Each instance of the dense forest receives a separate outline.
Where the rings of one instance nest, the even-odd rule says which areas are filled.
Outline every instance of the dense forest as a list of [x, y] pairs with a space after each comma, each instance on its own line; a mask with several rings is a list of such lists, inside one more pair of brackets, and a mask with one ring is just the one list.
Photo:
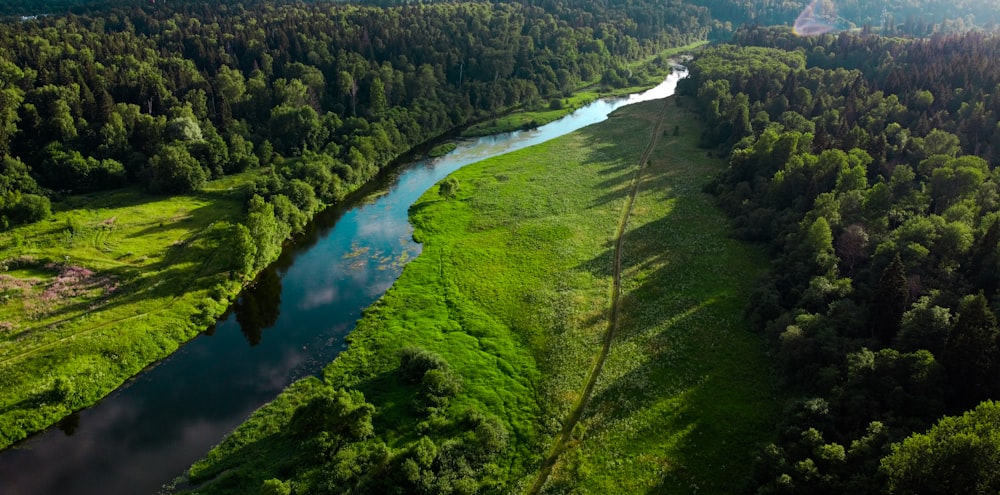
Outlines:
[[[367, 7], [332, 3], [234, 2], [113, 2], [98, 9], [90, 2], [65, 1], [35, 7], [60, 15], [34, 15], [28, 4], [6, 3], [1, 14], [28, 16], [0, 24], [0, 144], [4, 181], [0, 190], [0, 229], [47, 217], [51, 201], [66, 195], [140, 183], [152, 193], [170, 194], [197, 189], [205, 180], [290, 158], [302, 158], [282, 167], [256, 191], [271, 203], [292, 232], [298, 230], [320, 203], [333, 203], [403, 151], [460, 124], [567, 93], [585, 81], [622, 86], [635, 77], [624, 63], [651, 55], [664, 47], [728, 33], [734, 25], [711, 20], [710, 10], [719, 19], [790, 22], [798, 5], [779, 4], [784, 11], [759, 18], [738, 10], [747, 6], [733, 2], [626, 2], [614, 5], [586, 2], [452, 3]], [[945, 24], [933, 22], [940, 10], [934, 2], [905, 2], [890, 9], [907, 22], [883, 21], [884, 31], [921, 34], [994, 22], [978, 2], [962, 3]], [[855, 4], [840, 9], [872, 25]], [[914, 17], [913, 11], [928, 7], [927, 16]]]
[[[1000, 308], [1000, 181], [995, 164], [1000, 162], [1000, 66], [992, 54], [1000, 52], [1000, 38], [973, 33], [909, 40], [847, 35], [800, 38], [786, 29], [764, 28], [741, 31], [733, 42], [706, 51], [692, 65], [684, 90], [697, 98], [708, 127], [701, 144], [731, 157], [729, 169], [708, 187], [734, 219], [739, 237], [764, 244], [774, 260], [772, 273], [761, 282], [748, 306], [748, 317], [767, 338], [791, 396], [777, 442], [763, 450], [754, 483], [757, 493], [985, 493], [1000, 488], [993, 462], [998, 453], [996, 404], [985, 400], [1000, 398], [1000, 328], [995, 315]], [[924, 434], [941, 417], [975, 409], [964, 417], [946, 419]]]
[[[248, 278], [277, 257], [283, 240], [303, 230], [313, 214], [374, 178], [403, 153], [467, 123], [492, 119], [504, 111], [558, 100], [584, 85], [627, 86], [641, 79], [631, 64], [672, 47], [712, 37], [733, 39], [700, 54], [681, 90], [695, 100], [707, 127], [700, 140], [709, 154], [728, 158], [730, 167], [706, 188], [733, 219], [738, 238], [764, 245], [774, 263], [748, 305], [747, 317], [768, 342], [790, 397], [776, 441], [761, 450], [748, 493], [968, 493], [1000, 490], [997, 472], [1000, 384], [1000, 187], [1000, 39], [969, 28], [995, 28], [998, 14], [988, 0], [844, 1], [826, 14], [840, 33], [801, 38], [786, 28], [736, 28], [743, 23], [791, 24], [808, 5], [802, 1], [667, 0], [420, 3], [385, 0], [361, 5], [329, 2], [77, 1], [9, 1], [0, 9], [0, 160], [0, 232], [45, 219], [69, 197], [132, 186], [159, 197], [196, 191], [208, 180], [253, 170], [262, 172], [247, 189], [244, 211], [232, 230], [233, 272]], [[454, 441], [438, 443], [423, 438], [395, 457], [373, 434], [373, 406], [360, 394], [306, 380], [294, 385], [309, 401], [289, 405], [290, 439], [319, 461], [306, 476], [313, 491], [397, 489], [430, 493], [502, 491], [505, 457], [517, 443], [494, 417], [474, 411], [442, 427], [438, 413], [462, 391], [462, 381], [441, 356], [416, 347], [399, 354], [398, 379], [412, 387], [427, 429], [447, 429]], [[8, 441], [45, 425], [4, 429]], [[277, 479], [268, 482], [276, 494], [290, 488]]]
[[704, 9], [677, 4], [666, 10], [641, 1], [605, 8], [597, 5], [461, 4], [416, 5], [387, 8], [322, 4], [172, 2], [168, 4], [135, 4], [93, 14], [54, 16], [0, 24], [0, 153], [4, 158], [0, 222], [5, 227], [46, 217], [50, 201], [61, 196], [139, 183], [153, 193], [168, 194], [196, 190], [206, 179], [275, 163], [274, 174], [256, 188], [292, 232], [298, 230], [320, 203], [336, 202], [352, 187], [369, 179], [402, 151], [466, 122], [544, 98], [562, 96], [584, 82], [600, 81], [620, 86], [637, 76], [624, 68], [626, 62], [655, 54], [664, 47], [705, 37]]

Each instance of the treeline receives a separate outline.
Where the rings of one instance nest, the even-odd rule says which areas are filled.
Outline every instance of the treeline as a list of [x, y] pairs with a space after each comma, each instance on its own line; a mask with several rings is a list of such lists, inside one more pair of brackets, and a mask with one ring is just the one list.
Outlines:
[[0, 23], [0, 151], [4, 170], [0, 191], [0, 228], [38, 220], [49, 214], [50, 202], [66, 195], [137, 184], [158, 195], [195, 191], [208, 179], [259, 167], [272, 171], [253, 190], [272, 206], [285, 232], [295, 232], [319, 205], [333, 203], [373, 176], [398, 154], [451, 128], [507, 109], [569, 92], [585, 82], [605, 80], [607, 84], [628, 84], [627, 63], [706, 36], [705, 10], [676, 3], [665, 7], [650, 2], [630, 2], [612, 6], [514, 3], [447, 3], [379, 8], [328, 3], [242, 2], [178, 2], [126, 2], [110, 8]]
[[723, 45], [706, 51], [690, 64], [691, 76], [681, 89], [696, 98], [707, 125], [702, 145], [731, 157], [728, 170], [707, 187], [732, 216], [739, 236], [765, 245], [775, 261], [769, 275], [761, 281], [748, 307], [748, 317], [769, 341], [790, 397], [777, 442], [763, 450], [750, 493], [977, 493], [1000, 490], [994, 467], [965, 459], [996, 459], [1000, 448], [992, 429], [1000, 425], [992, 402], [960, 420], [948, 419], [927, 435], [920, 434], [945, 414], [959, 414], [988, 399], [1000, 399], [1000, 331], [995, 314], [1000, 310], [1000, 171], [1000, 66], [992, 55], [1000, 49], [1000, 38], [973, 34], [907, 41], [844, 34], [801, 39], [782, 28], [742, 31], [735, 40], [745, 46]]

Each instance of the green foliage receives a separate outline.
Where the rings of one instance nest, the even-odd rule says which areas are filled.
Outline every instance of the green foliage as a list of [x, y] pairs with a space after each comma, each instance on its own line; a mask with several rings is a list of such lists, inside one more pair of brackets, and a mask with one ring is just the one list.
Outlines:
[[[350, 338], [352, 343], [324, 372], [325, 385], [309, 378], [260, 411], [191, 471], [195, 481], [221, 477], [198, 488], [201, 493], [232, 493], [293, 472], [296, 490], [324, 493], [499, 493], [529, 482], [583, 388], [606, 325], [607, 288], [611, 282], [608, 243], [621, 219], [622, 193], [633, 180], [638, 159], [663, 104], [659, 101], [623, 111], [609, 123], [460, 170], [453, 179], [462, 182], [461, 201], [442, 201], [439, 191], [432, 188], [410, 210], [423, 250], [380, 301], [368, 309]], [[718, 466], [748, 471], [750, 446], [765, 437], [774, 399], [758, 339], [740, 327], [740, 294], [744, 294], [761, 258], [726, 236], [725, 223], [698, 190], [707, 170], [717, 170], [719, 161], [705, 159], [692, 143], [699, 133], [693, 129], [651, 161], [649, 178], [660, 186], [643, 187], [626, 245], [639, 264], [627, 277], [626, 314], [637, 316], [624, 325], [593, 396], [593, 410], [607, 413], [584, 416], [579, 445], [566, 458], [578, 467], [558, 474], [552, 486], [575, 486], [593, 492], [633, 491], [638, 486], [662, 485], [662, 491], [684, 493], [693, 482], [723, 492], [736, 490], [741, 476], [717, 477]], [[334, 427], [329, 397], [332, 389], [357, 390], [374, 408], [372, 437], [355, 438]], [[670, 122], [689, 125], [678, 108], [670, 113]], [[677, 159], [690, 166], [678, 175]], [[664, 202], [663, 193], [684, 191]], [[555, 159], [572, 166], [550, 167]], [[598, 473], [592, 477], [575, 476], [586, 471]], [[617, 458], [618, 468], [603, 468]], [[663, 474], [664, 465], [680, 466]]]
[[280, 223], [276, 217], [274, 205], [266, 202], [259, 195], [254, 195], [249, 202], [246, 223], [250, 237], [257, 245], [257, 249], [253, 264], [254, 271], [258, 271], [274, 261], [280, 253], [282, 241], [288, 236], [287, 225]]
[[455, 197], [460, 189], [460, 184], [458, 180], [452, 177], [449, 177], [440, 183], [438, 187], [438, 194], [442, 197], [450, 199]]
[[272, 478], [265, 481], [261, 486], [259, 493], [261, 495], [290, 495], [292, 491], [291, 485], [288, 483], [275, 478]]
[[986, 401], [959, 417], [946, 416], [925, 433], [915, 433], [900, 443], [893, 444], [891, 453], [882, 460], [881, 469], [888, 477], [888, 494], [925, 494], [929, 495], [963, 493], [992, 493], [1000, 490], [1000, 475], [995, 467], [1000, 460], [1000, 404], [992, 401]]
[[52, 386], [51, 395], [53, 400], [60, 402], [71, 400], [73, 397], [75, 389], [71, 381], [64, 376], [59, 376], [54, 381]]
[[[945, 411], [963, 410], [1000, 393], [997, 383], [997, 325], [993, 312], [997, 296], [996, 245], [1000, 230], [994, 223], [1000, 190], [988, 163], [999, 155], [987, 146], [990, 133], [975, 131], [995, 116], [987, 109], [1000, 83], [1000, 70], [980, 62], [981, 46], [1000, 47], [1000, 37], [973, 35], [955, 36], [941, 46], [927, 40], [905, 40], [853, 35], [798, 37], [779, 27], [741, 30], [734, 40], [750, 46], [724, 45], [710, 49], [689, 65], [693, 73], [682, 89], [698, 99], [698, 110], [711, 127], [703, 136], [703, 144], [731, 154], [729, 167], [708, 188], [733, 217], [742, 237], [764, 243], [774, 256], [773, 268], [751, 298], [747, 313], [770, 340], [792, 395], [814, 397], [830, 405], [823, 414], [788, 414], [782, 422], [782, 438], [762, 457], [754, 483], [761, 493], [883, 493], [887, 484], [877, 465], [890, 442], [926, 427]], [[962, 67], [974, 67], [976, 84], [955, 94], [949, 80]], [[846, 445], [843, 462], [826, 463], [817, 445]], [[871, 434], [875, 423], [883, 433]]]
[[148, 186], [151, 191], [159, 193], [180, 193], [198, 190], [204, 185], [207, 175], [201, 165], [189, 152], [186, 147], [179, 145], [164, 145], [149, 159], [148, 172]]
[[957, 312], [955, 322], [941, 357], [946, 365], [954, 387], [955, 397], [959, 405], [972, 405], [987, 397], [995, 396], [1000, 390], [1000, 350], [997, 346], [1000, 335], [996, 318], [990, 309], [984, 295], [981, 293], [974, 296], [970, 295], [962, 299]]
[[449, 142], [436, 146], [428, 152], [428, 156], [433, 158], [443, 156], [453, 151], [457, 148], [457, 144]]
[[303, 407], [298, 410], [292, 420], [292, 424], [296, 434], [311, 438], [315, 437], [319, 432], [324, 432], [330, 435], [343, 436], [355, 439], [363, 439], [373, 435], [372, 417], [375, 411], [374, 406], [366, 402], [363, 394], [356, 390], [330, 389], [313, 398]]

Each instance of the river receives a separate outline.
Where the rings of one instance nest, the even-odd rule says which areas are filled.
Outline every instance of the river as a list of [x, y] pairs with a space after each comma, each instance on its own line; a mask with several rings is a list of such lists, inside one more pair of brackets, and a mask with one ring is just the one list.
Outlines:
[[456, 150], [442, 157], [417, 161], [401, 167], [385, 186], [347, 206], [329, 210], [317, 218], [306, 235], [288, 248], [213, 328], [189, 342], [171, 356], [149, 368], [91, 408], [71, 416], [58, 425], [0, 453], [0, 494], [11, 495], [155, 494], [181, 474], [250, 415], [296, 379], [317, 373], [346, 347], [345, 339], [364, 309], [380, 297], [398, 277], [406, 261], [421, 253], [421, 246], [413, 242], [407, 209], [424, 191], [455, 170], [480, 160], [550, 140], [591, 124], [605, 120], [610, 112], [624, 105], [670, 96], [686, 71], [675, 71], [659, 87], [624, 98], [598, 100], [559, 120], [533, 130], [507, 133], [460, 142]]

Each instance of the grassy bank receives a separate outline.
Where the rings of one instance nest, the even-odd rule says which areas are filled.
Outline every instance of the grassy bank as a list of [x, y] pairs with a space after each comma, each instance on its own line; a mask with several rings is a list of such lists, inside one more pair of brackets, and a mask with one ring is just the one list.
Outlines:
[[59, 205], [51, 219], [0, 233], [0, 376], [0, 449], [50, 425], [74, 410], [91, 405], [146, 366], [162, 358], [212, 323], [239, 291], [242, 280], [230, 273], [232, 262], [225, 249], [219, 249], [230, 236], [229, 222], [241, 219], [245, 196], [242, 187], [251, 179], [247, 174], [210, 182], [200, 193], [161, 199], [132, 189], [73, 198]]
[[538, 127], [552, 122], [601, 97], [622, 96], [639, 92], [657, 86], [670, 72], [669, 64], [662, 63], [672, 57], [697, 50], [706, 45], [706, 40], [679, 47], [667, 49], [654, 56], [628, 64], [627, 70], [640, 73], [640, 83], [618, 88], [600, 88], [600, 79], [587, 82], [571, 96], [551, 98], [539, 101], [502, 116], [471, 126], [461, 133], [463, 137], [477, 137]]
[[[766, 261], [756, 249], [728, 238], [728, 220], [700, 189], [723, 165], [697, 148], [698, 127], [684, 124], [696, 118], [680, 107], [669, 105], [662, 135], [642, 176], [622, 247], [621, 323], [601, 373], [567, 450], [562, 455], [544, 491], [553, 492], [571, 488], [579, 493], [737, 493], [749, 472], [755, 444], [767, 439], [777, 411], [773, 377], [760, 338], [750, 334], [741, 314], [756, 275], [766, 268]], [[612, 246], [607, 246], [586, 265], [601, 274], [611, 266]]]
[[[381, 300], [369, 309], [350, 338], [351, 346], [326, 369], [323, 382], [314, 378], [298, 383], [260, 411], [190, 471], [201, 493], [247, 493], [272, 478], [294, 485], [296, 493], [371, 493], [389, 489], [446, 493], [526, 491], [580, 394], [601, 347], [607, 325], [612, 264], [609, 257], [642, 151], [664, 103], [652, 102], [620, 110], [611, 120], [548, 143], [469, 166], [449, 177], [450, 187], [430, 189], [411, 209], [411, 218], [424, 249]], [[681, 125], [681, 135], [664, 141], [644, 176], [627, 235], [622, 326], [569, 450], [560, 458], [546, 489], [569, 488], [596, 493], [663, 490], [688, 493], [694, 484], [720, 494], [733, 492], [750, 461], [750, 444], [765, 437], [770, 417], [770, 379], [757, 338], [748, 334], [740, 316], [748, 285], [763, 263], [758, 253], [725, 238], [725, 219], [700, 191], [700, 186], [723, 166], [693, 147], [700, 129], [684, 111], [670, 104], [667, 129]]]

